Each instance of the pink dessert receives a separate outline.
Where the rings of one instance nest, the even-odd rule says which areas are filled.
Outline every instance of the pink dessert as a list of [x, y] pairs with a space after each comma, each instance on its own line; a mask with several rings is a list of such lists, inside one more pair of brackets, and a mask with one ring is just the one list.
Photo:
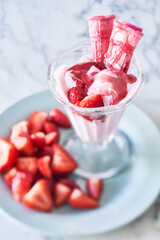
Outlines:
[[[55, 70], [54, 76], [58, 83], [58, 90], [60, 95], [72, 104], [80, 108], [95, 108], [116, 105], [126, 102], [133, 94], [137, 88], [137, 78], [132, 74], [127, 73], [130, 65], [133, 52], [141, 37], [143, 36], [142, 29], [124, 21], [120, 20], [115, 20], [114, 14], [109, 16], [99, 16], [89, 17], [89, 31], [91, 42], [92, 55], [83, 55], [78, 62], [72, 66], [62, 65]], [[84, 142], [95, 143], [101, 143], [105, 141], [111, 141], [112, 139], [118, 123], [124, 110], [124, 108], [112, 113], [97, 114], [93, 116], [89, 114], [79, 114], [66, 108], [70, 119], [77, 134]]]

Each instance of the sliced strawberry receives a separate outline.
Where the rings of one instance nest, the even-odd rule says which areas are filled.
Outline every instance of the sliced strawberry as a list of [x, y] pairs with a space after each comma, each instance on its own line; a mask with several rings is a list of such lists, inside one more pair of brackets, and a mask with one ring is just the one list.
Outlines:
[[85, 97], [81, 102], [80, 101], [79, 107], [88, 108], [90, 108], [103, 107], [104, 105], [102, 97], [100, 94], [95, 94], [93, 95]]
[[17, 201], [21, 201], [23, 197], [30, 189], [31, 183], [33, 178], [29, 173], [20, 171], [17, 171], [14, 178], [13, 178], [11, 187], [14, 199]]
[[57, 125], [63, 128], [71, 128], [71, 124], [68, 118], [63, 112], [58, 109], [54, 109], [50, 111], [49, 115], [52, 121]]
[[43, 125], [45, 121], [47, 118], [47, 113], [45, 112], [40, 111], [36, 111], [32, 113], [29, 118], [30, 128], [30, 132], [33, 133], [39, 132], [43, 130]]
[[29, 137], [29, 122], [27, 121], [22, 121], [12, 126], [11, 131], [10, 140], [11, 140], [16, 137], [18, 136], [22, 136]]
[[37, 172], [37, 158], [35, 157], [19, 157], [18, 159], [17, 157], [16, 164], [17, 169], [28, 172], [29, 173], [33, 175]]
[[61, 183], [71, 188], [71, 189], [78, 188], [79, 190], [80, 187], [72, 180], [68, 178], [61, 178], [59, 181], [59, 183]]
[[40, 149], [39, 150], [36, 155], [38, 157], [42, 157], [47, 155], [52, 156], [53, 154], [53, 148], [50, 146], [45, 146], [44, 148]]
[[69, 200], [70, 205], [75, 208], [80, 209], [87, 209], [98, 208], [100, 206], [98, 202], [90, 197], [80, 190], [78, 189], [74, 189], [71, 194]]
[[57, 125], [52, 122], [47, 121], [45, 122], [43, 128], [44, 126], [44, 130], [46, 134], [53, 132], [55, 132], [59, 133], [59, 130], [57, 126], [55, 126]]
[[37, 132], [31, 135], [31, 137], [32, 141], [36, 147], [40, 148], [44, 147], [46, 143], [45, 140], [45, 134], [42, 132]]
[[62, 205], [66, 202], [67, 202], [68, 199], [72, 191], [69, 187], [61, 183], [56, 183], [55, 185], [54, 200], [54, 204], [57, 208], [58, 207]]
[[33, 155], [35, 151], [33, 142], [32, 141], [30, 138], [19, 136], [18, 136], [12, 139], [12, 141], [13, 145], [17, 148], [16, 149], [22, 152], [26, 155], [29, 156]]
[[97, 200], [100, 198], [102, 192], [103, 186], [103, 180], [98, 178], [91, 178], [87, 180], [86, 183], [86, 187], [90, 196]]
[[53, 204], [53, 203], [50, 191], [47, 182], [43, 179], [41, 179], [37, 181], [31, 189], [24, 197], [23, 201], [24, 205], [28, 207], [29, 208], [40, 211], [47, 212], [51, 211]]
[[16, 148], [8, 141], [2, 138], [0, 138], [0, 172], [2, 172], [4, 170], [8, 169], [8, 168], [13, 166], [15, 162], [18, 155], [18, 152]]
[[5, 172], [4, 178], [8, 185], [11, 185], [12, 183], [12, 181], [16, 174], [17, 170], [17, 168], [13, 167], [15, 168], [11, 168], [6, 174]]
[[85, 96], [84, 91], [84, 89], [77, 87], [73, 87], [69, 90], [68, 95], [68, 97], [69, 101], [73, 104], [78, 104], [76, 103], [82, 101]]
[[68, 174], [72, 172], [77, 168], [77, 164], [75, 160], [72, 157], [63, 147], [58, 144], [54, 144], [52, 148], [53, 148], [54, 156], [53, 154], [52, 168], [53, 172], [55, 175], [59, 175]]
[[52, 177], [51, 162], [51, 157], [49, 156], [44, 156], [40, 158], [39, 157], [37, 164], [38, 164], [38, 168], [41, 173], [44, 177], [50, 178]]
[[59, 138], [59, 134], [56, 132], [52, 132], [47, 134], [46, 133], [45, 140], [46, 145], [50, 145], [54, 143], [58, 142]]

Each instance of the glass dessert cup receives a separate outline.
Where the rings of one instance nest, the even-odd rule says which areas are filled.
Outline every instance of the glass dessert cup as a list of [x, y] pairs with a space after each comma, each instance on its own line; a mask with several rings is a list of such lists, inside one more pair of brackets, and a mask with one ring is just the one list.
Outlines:
[[49, 66], [48, 73], [48, 80], [50, 89], [54, 97], [63, 105], [74, 128], [75, 132], [68, 140], [64, 146], [67, 150], [75, 159], [78, 163], [78, 167], [75, 172], [78, 176], [86, 178], [96, 177], [106, 179], [114, 176], [129, 166], [133, 157], [133, 146], [128, 136], [123, 132], [116, 129], [126, 107], [136, 99], [143, 85], [144, 79], [142, 69], [135, 55], [133, 57], [128, 74], [129, 73], [133, 74], [138, 78], [132, 89], [129, 89], [127, 96], [119, 104], [95, 108], [82, 108], [71, 104], [63, 92], [59, 84], [59, 80], [54, 77], [54, 71], [60, 66], [64, 64], [71, 65], [76, 64], [82, 56], [91, 54], [91, 46], [89, 41], [85, 41], [78, 44], [54, 58]]

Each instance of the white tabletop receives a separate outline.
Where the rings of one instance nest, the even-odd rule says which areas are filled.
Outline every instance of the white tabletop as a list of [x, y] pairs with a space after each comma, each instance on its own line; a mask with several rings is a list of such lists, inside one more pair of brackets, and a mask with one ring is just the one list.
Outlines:
[[[159, 58], [160, 54], [160, 1], [152, 0], [153, 1], [139, 0], [121, 0], [117, 1], [109, 0], [83, 0], [79, 1], [71, 0], [53, 0], [55, 1], [33, 0], [24, 1], [16, 0], [0, 0], [0, 93], [0, 112], [16, 101], [32, 93], [48, 88], [47, 83], [47, 68], [50, 61], [55, 55], [70, 46], [88, 38], [88, 30], [87, 19], [88, 15], [100, 15], [115, 14], [120, 18], [144, 28], [144, 35], [143, 39], [139, 44], [136, 52], [139, 57], [145, 73], [145, 84], [142, 92], [136, 102], [143, 110], [147, 112], [160, 128], [160, 62]], [[110, 233], [99, 236], [83, 238], [84, 240], [91, 239], [95, 239], [104, 240], [102, 239], [116, 240], [121, 239], [126, 240], [130, 239], [147, 240], [151, 239], [158, 240], [160, 229], [159, 213], [160, 209], [160, 198], [144, 215], [132, 223], [120, 229]], [[38, 240], [49, 240], [50, 238], [28, 232], [1, 216], [0, 217], [0, 240], [19, 240], [23, 239]]]

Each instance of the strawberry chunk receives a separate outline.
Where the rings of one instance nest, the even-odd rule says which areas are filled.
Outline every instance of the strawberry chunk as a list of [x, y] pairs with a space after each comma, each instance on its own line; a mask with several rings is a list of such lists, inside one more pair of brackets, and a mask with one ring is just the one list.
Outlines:
[[34, 145], [31, 139], [26, 137], [20, 136], [18, 136], [12, 139], [12, 141], [13, 145], [17, 148], [16, 149], [22, 152], [26, 155], [29, 156], [33, 155], [35, 151], [34, 146]]
[[68, 199], [72, 191], [69, 187], [61, 183], [57, 183], [55, 184], [54, 199], [54, 204], [57, 208], [58, 207], [62, 205], [67, 202]]
[[63, 112], [58, 109], [54, 109], [50, 111], [49, 115], [52, 121], [57, 125], [63, 128], [71, 128], [71, 124], [68, 118]]
[[22, 121], [12, 126], [11, 131], [10, 139], [12, 142], [12, 139], [18, 136], [22, 136], [29, 137], [30, 133], [29, 135], [29, 122], [27, 121]]
[[100, 94], [95, 94], [93, 95], [85, 97], [81, 102], [80, 101], [79, 107], [88, 108], [90, 108], [103, 107], [104, 105], [102, 97]]
[[28, 172], [29, 173], [32, 175], [34, 175], [37, 171], [37, 158], [35, 157], [19, 157], [18, 159], [17, 157], [16, 164], [17, 169]]
[[21, 201], [24, 196], [30, 189], [31, 183], [33, 178], [32, 177], [29, 173], [20, 171], [17, 171], [12, 181], [12, 183], [11, 187], [13, 196], [16, 201]]
[[58, 128], [56, 124], [52, 122], [47, 121], [45, 122], [43, 128], [44, 126], [44, 130], [46, 134], [53, 132], [55, 132], [59, 133], [59, 132]]
[[41, 179], [37, 181], [31, 189], [24, 197], [23, 201], [24, 205], [31, 209], [40, 211], [44, 212], [48, 212], [51, 211], [53, 205], [53, 201], [51, 195], [48, 184], [47, 183], [44, 179]]
[[43, 148], [45, 145], [45, 134], [42, 132], [37, 132], [31, 135], [31, 139], [35, 146], [39, 148]]
[[79, 190], [80, 187], [72, 180], [68, 178], [61, 178], [59, 181], [59, 183], [61, 183], [71, 188], [71, 189], [78, 188]]
[[102, 179], [96, 178], [91, 178], [87, 180], [86, 183], [86, 187], [90, 196], [95, 199], [98, 200], [100, 198], [103, 188], [103, 183]]
[[73, 87], [69, 90], [68, 94], [68, 98], [69, 100], [72, 104], [76, 104], [82, 101], [85, 96], [84, 91], [82, 88], [77, 87]]
[[2, 172], [4, 170], [8, 169], [8, 168], [13, 166], [15, 162], [18, 155], [18, 152], [16, 148], [8, 141], [2, 138], [0, 138], [0, 172]]
[[13, 167], [15, 168], [11, 168], [6, 174], [5, 172], [4, 178], [7, 184], [10, 185], [12, 184], [12, 181], [16, 174], [17, 170], [17, 168]]
[[59, 134], [56, 132], [52, 132], [47, 134], [46, 133], [45, 140], [46, 145], [50, 145], [54, 143], [58, 142], [59, 138]]
[[54, 144], [52, 148], [53, 148], [54, 155], [53, 156], [52, 166], [52, 170], [55, 175], [59, 175], [68, 174], [72, 172], [77, 168], [77, 164], [75, 160], [72, 157], [63, 147], [58, 144]]
[[29, 118], [30, 128], [30, 132], [33, 133], [39, 132], [43, 130], [43, 125], [47, 118], [47, 113], [45, 112], [40, 111], [36, 111], [32, 113]]
[[50, 178], [52, 177], [51, 162], [51, 157], [49, 156], [44, 156], [40, 158], [39, 157], [37, 164], [38, 164], [38, 168], [41, 173], [44, 177]]
[[87, 209], [98, 208], [100, 206], [98, 202], [90, 197], [86, 194], [80, 190], [78, 189], [74, 189], [71, 194], [69, 200], [70, 205], [75, 208], [80, 209]]

